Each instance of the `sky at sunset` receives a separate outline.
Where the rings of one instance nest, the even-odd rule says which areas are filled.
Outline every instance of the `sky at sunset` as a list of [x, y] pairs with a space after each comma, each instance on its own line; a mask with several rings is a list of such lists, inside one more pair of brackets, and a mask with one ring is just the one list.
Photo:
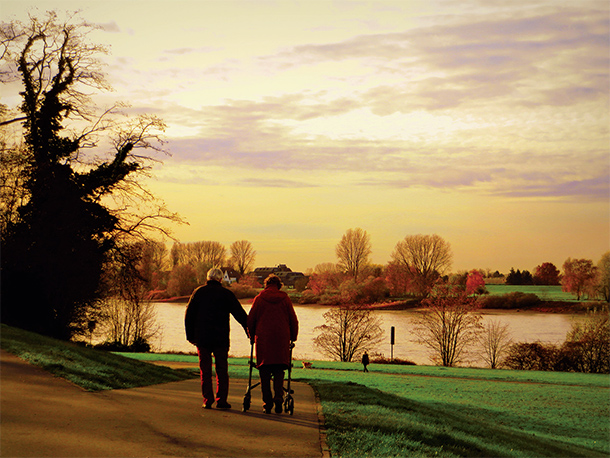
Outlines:
[[[190, 224], [173, 227], [175, 237], [182, 242], [212, 240], [228, 245], [237, 240], [249, 239], [257, 253], [256, 266], [284, 264], [302, 271], [324, 262], [336, 262], [335, 247], [347, 229], [361, 227], [371, 235], [373, 263], [387, 264], [396, 243], [407, 235], [436, 233], [450, 243], [454, 254], [453, 271], [485, 267], [507, 273], [510, 268], [531, 270], [546, 261], [560, 268], [567, 257], [597, 260], [610, 248], [610, 41], [608, 1], [517, 0], [281, 1], [57, 1], [0, 0], [1, 20], [24, 19], [30, 9], [81, 10], [81, 17], [104, 28], [90, 35], [93, 42], [111, 46], [111, 54], [105, 57], [108, 80], [115, 90], [94, 99], [101, 105], [127, 101], [131, 112], [157, 114], [167, 123], [168, 156], [157, 166], [147, 187]], [[4, 93], [2, 103], [17, 104]]]

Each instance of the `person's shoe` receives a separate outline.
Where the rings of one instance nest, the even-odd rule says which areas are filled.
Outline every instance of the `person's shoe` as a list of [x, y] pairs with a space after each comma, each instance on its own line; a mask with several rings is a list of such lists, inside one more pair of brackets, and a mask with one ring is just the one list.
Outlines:
[[204, 403], [202, 406], [202, 408], [207, 409], [212, 409], [212, 403]]
[[231, 409], [231, 405], [227, 402], [226, 401], [224, 402], [217, 402], [217, 406], [216, 404], [217, 409]]
[[272, 407], [270, 406], [265, 406], [267, 405], [263, 406], [263, 412], [266, 414], [270, 414], [272, 410]]
[[283, 409], [282, 402], [283, 401], [276, 401], [275, 404], [275, 413], [280, 414], [281, 414]]

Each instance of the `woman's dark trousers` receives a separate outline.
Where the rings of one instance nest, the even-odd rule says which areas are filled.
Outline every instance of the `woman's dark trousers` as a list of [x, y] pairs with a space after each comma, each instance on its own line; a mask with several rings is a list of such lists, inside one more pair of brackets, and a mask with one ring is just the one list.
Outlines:
[[[264, 365], [259, 368], [262, 396], [263, 402], [263, 406], [266, 411], [270, 411], [275, 404], [273, 403], [281, 405], [284, 395], [283, 386], [285, 365]], [[273, 394], [271, 388], [271, 380], [273, 377]]]

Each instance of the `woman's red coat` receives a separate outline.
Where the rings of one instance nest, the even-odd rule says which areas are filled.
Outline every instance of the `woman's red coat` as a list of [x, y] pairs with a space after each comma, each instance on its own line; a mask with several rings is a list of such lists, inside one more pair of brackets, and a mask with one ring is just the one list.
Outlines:
[[271, 284], [255, 297], [248, 316], [248, 327], [251, 337], [254, 336], [256, 352], [257, 366], [273, 364], [290, 365], [290, 341], [296, 341], [298, 334], [298, 320], [291, 301], [287, 294]]

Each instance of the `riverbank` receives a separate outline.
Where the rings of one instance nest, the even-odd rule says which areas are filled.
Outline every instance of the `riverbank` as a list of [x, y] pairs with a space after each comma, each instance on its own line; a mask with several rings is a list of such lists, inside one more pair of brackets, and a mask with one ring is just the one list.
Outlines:
[[[512, 308], [507, 308], [499, 309], [491, 307], [483, 307], [482, 310], [510, 310], [516, 312], [526, 312], [572, 314], [582, 314], [594, 310], [608, 310], [608, 304], [596, 301], [584, 301], [578, 302], [574, 301], [542, 300], [535, 305]], [[396, 300], [387, 302], [370, 304], [369, 307], [371, 310], [388, 311], [399, 311], [416, 309], [421, 307], [421, 301], [416, 299], [408, 299], [404, 300]], [[182, 296], [165, 299], [157, 300], [153, 302], [184, 304], [188, 303], [190, 296]], [[247, 304], [251, 303], [253, 298], [240, 299], [241, 304]], [[309, 305], [331, 307], [332, 305], [316, 303], [317, 304], [298, 304], [305, 306]], [[298, 297], [293, 297], [293, 301], [296, 305]]]
[[[600, 306], [604, 307], [603, 303], [595, 302], [577, 302], [555, 301], [542, 301], [535, 306], [503, 309], [497, 309], [484, 307], [480, 310], [492, 311], [493, 310], [509, 310], [515, 312], [556, 313], [569, 314], [578, 314], [585, 313], [594, 309], [600, 310]], [[395, 301], [393, 302], [372, 304], [369, 309], [376, 310], [386, 310], [391, 311], [410, 310], [419, 308], [421, 305], [420, 301]], [[605, 307], [606, 311], [608, 307], [606, 303]]]

